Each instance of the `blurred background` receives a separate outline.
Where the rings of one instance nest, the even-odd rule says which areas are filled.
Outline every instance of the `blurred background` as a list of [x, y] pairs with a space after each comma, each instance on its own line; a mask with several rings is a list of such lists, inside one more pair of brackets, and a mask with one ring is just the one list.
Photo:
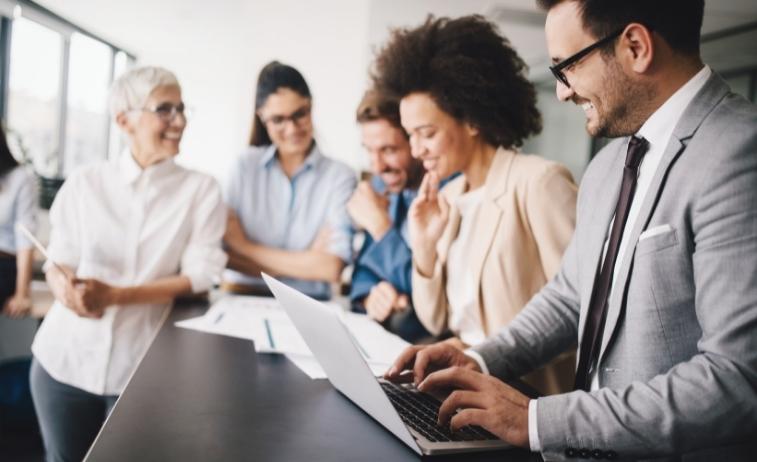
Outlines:
[[[430, 13], [441, 17], [478, 13], [496, 22], [530, 67], [530, 76], [540, 89], [540, 104], [545, 120], [543, 135], [530, 141], [524, 150], [564, 161], [578, 178], [595, 148], [583, 129], [583, 116], [578, 108], [556, 102], [543, 33], [544, 14], [537, 9], [534, 0], [329, 0], [306, 2], [291, 0], [220, 0], [213, 2], [197, 0], [40, 0], [36, 2], [1, 0], [0, 61], [0, 114], [42, 176], [64, 176], [76, 166], [120, 152], [120, 140], [107, 117], [106, 96], [112, 78], [134, 64], [160, 65], [175, 71], [181, 81], [186, 102], [195, 109], [182, 144], [180, 162], [210, 173], [223, 182], [229, 162], [246, 143], [252, 119], [255, 77], [262, 66], [274, 58], [297, 67], [308, 80], [314, 95], [314, 118], [318, 140], [327, 154], [358, 168], [366, 166], [354, 120], [354, 110], [368, 82], [368, 70], [375, 51], [384, 42], [392, 28], [417, 25]], [[720, 0], [707, 2], [703, 33], [704, 60], [729, 80], [736, 91], [754, 99], [757, 64], [757, 3], [753, 0]]]
[[[86, 163], [111, 157], [123, 150], [123, 142], [108, 116], [107, 93], [114, 76], [135, 65], [161, 65], [175, 72], [182, 84], [185, 102], [193, 109], [178, 162], [213, 175], [223, 183], [230, 163], [246, 144], [252, 122], [255, 78], [261, 67], [274, 58], [298, 68], [306, 78], [313, 92], [316, 138], [323, 151], [361, 171], [369, 164], [361, 148], [353, 112], [369, 82], [368, 72], [372, 58], [393, 28], [418, 25], [430, 14], [438, 16], [482, 15], [497, 23], [530, 67], [530, 77], [537, 86], [545, 126], [542, 134], [528, 141], [523, 149], [567, 164], [577, 180], [603, 141], [589, 139], [584, 130], [584, 117], [580, 108], [556, 101], [543, 32], [544, 13], [538, 10], [534, 0], [275, 0], [128, 0], [0, 0], [0, 114], [15, 156], [33, 165], [41, 180], [43, 206], [48, 205], [56, 189], [71, 171]], [[753, 0], [711, 0], [706, 3], [702, 50], [705, 61], [730, 82], [733, 90], [754, 101], [757, 90], [757, 2]], [[0, 316], [0, 365], [30, 355], [29, 348], [38, 321], [33, 318], [13, 320]], [[43, 314], [50, 301], [43, 281], [34, 281], [34, 304]], [[10, 460], [40, 457], [39, 451], [15, 452]], [[0, 441], [0, 460], [8, 460], [10, 455]], [[46, 240], [44, 211], [41, 239]]]

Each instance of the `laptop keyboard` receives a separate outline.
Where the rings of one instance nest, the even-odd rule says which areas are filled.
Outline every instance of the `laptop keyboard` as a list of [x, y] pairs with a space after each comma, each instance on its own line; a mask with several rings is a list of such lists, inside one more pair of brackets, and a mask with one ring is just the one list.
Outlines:
[[433, 396], [420, 392], [412, 384], [396, 384], [384, 381], [379, 382], [405, 424], [412, 428], [432, 442], [449, 442], [499, 440], [497, 437], [480, 427], [476, 426], [466, 426], [455, 432], [451, 432], [448, 427], [441, 427], [437, 425], [437, 417], [441, 403]]

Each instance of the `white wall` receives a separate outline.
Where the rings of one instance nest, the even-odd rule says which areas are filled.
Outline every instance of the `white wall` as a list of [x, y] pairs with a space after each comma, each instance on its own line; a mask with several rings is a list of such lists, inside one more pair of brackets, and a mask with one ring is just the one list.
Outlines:
[[[251, 87], [260, 68], [272, 59], [278, 59], [299, 69], [307, 80], [314, 98], [314, 120], [317, 140], [326, 154], [344, 161], [355, 167], [365, 165], [364, 156], [360, 147], [358, 132], [354, 119], [355, 110], [365, 89], [369, 57], [367, 45], [367, 27], [370, 3], [366, 0], [323, 0], [316, 2], [306, 2], [294, 0], [283, 0], [275, 2], [255, 2], [247, 9], [251, 20], [249, 37], [247, 70]], [[247, 110], [251, 122], [252, 108], [251, 102]]]
[[[368, 68], [375, 51], [388, 37], [390, 27], [418, 25], [431, 11], [438, 16], [457, 16], [474, 13], [488, 14], [495, 5], [537, 11], [532, 0], [413, 0], [323, 0], [308, 2], [291, 0], [269, 1], [224, 0], [209, 2], [202, 0], [132, 0], [128, 2], [84, 0], [38, 0], [47, 8], [137, 55], [139, 64], [162, 65], [176, 72], [183, 86], [185, 101], [196, 110], [186, 130], [179, 162], [210, 173], [222, 181], [232, 159], [246, 144], [252, 119], [255, 78], [261, 67], [274, 58], [299, 68], [310, 85], [314, 98], [314, 118], [317, 139], [326, 154], [344, 161], [355, 168], [367, 168], [367, 160], [360, 146], [353, 114], [368, 83]], [[544, 46], [532, 46], [543, 41], [542, 30], [506, 23], [501, 27], [517, 48], [524, 48], [527, 60], [543, 53]]]
[[[272, 59], [279, 59], [300, 69], [310, 85], [314, 96], [314, 117], [317, 138], [326, 153], [357, 168], [368, 166], [360, 145], [353, 113], [368, 82], [368, 67], [375, 51], [388, 37], [390, 28], [417, 25], [431, 12], [438, 16], [457, 16], [474, 13], [496, 17], [500, 29], [530, 66], [532, 79], [551, 83], [543, 31], [534, 0], [320, 0], [311, 2], [298, 0], [131, 0], [127, 2], [112, 0], [36, 0], [41, 4], [71, 21], [135, 53], [141, 64], [159, 64], [174, 70], [183, 84], [185, 100], [196, 109], [182, 144], [181, 162], [212, 174], [223, 181], [230, 161], [246, 144], [252, 119], [254, 84], [259, 68]], [[545, 130], [542, 137], [526, 146], [543, 155], [563, 161], [579, 176], [587, 156], [582, 150], [588, 143], [583, 130], [582, 115], [566, 105], [557, 107], [544, 93], [540, 98], [540, 106], [545, 113]], [[752, 0], [707, 1], [704, 32], [753, 21], [757, 15], [757, 4]], [[565, 152], [567, 130], [553, 129], [570, 127], [571, 150], [575, 156]], [[525, 25], [518, 22], [530, 16]], [[0, 0], [5, 5], [13, 0]]]
[[[421, 24], [431, 12], [437, 17], [456, 17], [472, 14], [480, 14], [497, 23], [501, 33], [507, 37], [513, 46], [527, 63], [543, 63], [546, 59], [546, 43], [540, 21], [536, 27], [518, 23], [515, 19], [518, 13], [539, 15], [535, 0], [468, 0], [464, 1], [454, 0], [371, 0], [369, 44], [372, 49], [380, 45], [388, 38], [391, 28], [404, 27], [411, 27]], [[506, 13], [493, 18], [498, 11]]]
[[183, 87], [185, 101], [195, 110], [187, 128], [178, 160], [184, 164], [212, 174], [220, 180], [224, 180], [230, 163], [246, 144], [252, 120], [255, 79], [261, 67], [274, 58], [292, 65], [301, 71], [311, 87], [314, 99], [314, 119], [317, 139], [327, 154], [345, 161], [355, 167], [364, 165], [353, 114], [364, 89], [369, 56], [367, 46], [368, 0], [327, 0], [308, 2], [290, 0], [262, 1], [227, 0], [212, 2], [201, 0], [166, 1], [134, 0], [127, 2], [100, 2], [92, 0], [41, 0], [40, 4], [138, 56], [138, 65], [160, 65], [175, 71]]

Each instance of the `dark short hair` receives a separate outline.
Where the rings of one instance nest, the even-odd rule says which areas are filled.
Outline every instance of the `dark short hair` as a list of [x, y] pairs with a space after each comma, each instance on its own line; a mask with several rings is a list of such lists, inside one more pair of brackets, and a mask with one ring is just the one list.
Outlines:
[[11, 152], [8, 145], [4, 131], [2, 129], [2, 124], [0, 124], [0, 176], [10, 171], [14, 168], [19, 165], [18, 161], [14, 157]]
[[393, 30], [388, 42], [377, 56], [372, 74], [375, 89], [398, 100], [414, 92], [428, 93], [439, 107], [450, 116], [477, 127], [482, 137], [487, 143], [508, 148], [520, 146], [527, 137], [541, 132], [541, 117], [536, 106], [536, 94], [533, 84], [526, 79], [527, 66], [510, 45], [508, 40], [498, 33], [496, 26], [479, 15], [467, 16], [455, 19], [430, 17], [419, 27]]
[[689, 55], [699, 54], [701, 33], [704, 11], [704, 0], [538, 0], [538, 6], [547, 11], [559, 4], [568, 1], [575, 1], [578, 5], [583, 27], [598, 39], [605, 37], [631, 23], [639, 23], [656, 32], [666, 41], [673, 50]]
[[271, 144], [271, 140], [266, 128], [262, 121], [258, 115], [258, 111], [266, 102], [269, 96], [282, 88], [287, 88], [306, 98], [311, 99], [311, 94], [308, 86], [304, 78], [300, 72], [293, 67], [276, 61], [272, 61], [262, 68], [258, 77], [257, 82], [255, 101], [255, 111], [253, 124], [249, 144], [252, 146], [262, 146]]
[[356, 113], [356, 122], [363, 123], [379, 120], [385, 120], [393, 126], [404, 131], [400, 121], [399, 106], [399, 101], [375, 90], [369, 90], [364, 95], [358, 106]]

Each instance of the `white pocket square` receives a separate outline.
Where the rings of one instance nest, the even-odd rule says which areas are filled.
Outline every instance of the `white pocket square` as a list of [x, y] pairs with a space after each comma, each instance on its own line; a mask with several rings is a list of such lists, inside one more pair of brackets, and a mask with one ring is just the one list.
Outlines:
[[656, 226], [652, 228], [648, 229], [641, 233], [638, 240], [641, 241], [648, 238], [668, 232], [672, 231], [672, 227], [668, 224], [663, 224], [665, 225]]

